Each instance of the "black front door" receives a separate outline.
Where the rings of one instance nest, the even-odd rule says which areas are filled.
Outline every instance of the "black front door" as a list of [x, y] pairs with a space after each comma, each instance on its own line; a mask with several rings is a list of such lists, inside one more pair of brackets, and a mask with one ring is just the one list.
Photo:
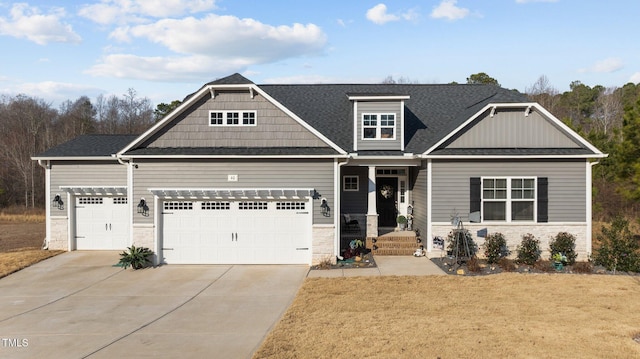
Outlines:
[[380, 177], [376, 179], [377, 204], [378, 222], [379, 227], [396, 227], [396, 217], [397, 211], [396, 207], [397, 195], [397, 189], [398, 179], [391, 177]]

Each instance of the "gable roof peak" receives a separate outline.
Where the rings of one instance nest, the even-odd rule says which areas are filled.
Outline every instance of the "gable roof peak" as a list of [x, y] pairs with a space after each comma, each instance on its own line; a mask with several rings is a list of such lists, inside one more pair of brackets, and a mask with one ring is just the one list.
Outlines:
[[234, 73], [234, 74], [221, 78], [220, 78], [208, 83], [207, 85], [238, 85], [238, 84], [242, 85], [247, 84], [254, 84], [252, 81], [246, 78], [238, 73]]

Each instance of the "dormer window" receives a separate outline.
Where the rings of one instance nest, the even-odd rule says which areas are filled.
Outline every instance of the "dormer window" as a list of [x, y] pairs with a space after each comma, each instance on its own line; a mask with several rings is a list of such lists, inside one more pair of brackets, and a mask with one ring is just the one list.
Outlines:
[[209, 116], [209, 126], [256, 126], [256, 111], [210, 111]]
[[389, 113], [366, 113], [362, 115], [362, 138], [365, 140], [391, 140], [395, 139], [395, 132], [396, 118], [395, 114]]

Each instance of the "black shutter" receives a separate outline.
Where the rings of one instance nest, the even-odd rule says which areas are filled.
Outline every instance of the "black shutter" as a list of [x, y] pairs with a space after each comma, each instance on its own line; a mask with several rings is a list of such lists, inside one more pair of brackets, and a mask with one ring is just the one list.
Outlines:
[[470, 177], [470, 214], [477, 212], [478, 214], [478, 221], [482, 221], [479, 215], [481, 210], [481, 179], [478, 177]]
[[537, 191], [538, 189], [537, 218], [538, 223], [548, 223], [548, 177], [538, 177], [538, 186]]

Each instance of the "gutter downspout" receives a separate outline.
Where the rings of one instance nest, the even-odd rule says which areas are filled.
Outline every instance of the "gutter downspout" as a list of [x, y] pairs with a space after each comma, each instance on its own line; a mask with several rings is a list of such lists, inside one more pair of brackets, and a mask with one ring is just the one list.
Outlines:
[[592, 190], [592, 172], [593, 166], [599, 164], [599, 160], [594, 162], [587, 162], [587, 182], [586, 195], [587, 199], [586, 201], [587, 209], [586, 218], [587, 222], [586, 245], [586, 252], [589, 259], [592, 252], [592, 220], [593, 222], [592, 213]]
[[44, 250], [49, 250], [49, 243], [51, 236], [51, 209], [49, 203], [51, 198], [50, 193], [50, 162], [47, 160], [45, 164], [41, 158], [37, 160], [38, 165], [45, 169], [45, 229], [45, 237], [43, 241], [42, 248]]
[[134, 203], [133, 198], [133, 166], [130, 160], [125, 162], [119, 154], [111, 154], [117, 160], [119, 164], [127, 166], [127, 197], [129, 221], [129, 228], [130, 226], [129, 235], [129, 245], [133, 245], [133, 236], [134, 232], [133, 219], [133, 207]]
[[340, 207], [341, 199], [341, 191], [340, 182], [341, 168], [349, 163], [354, 156], [348, 155], [345, 162], [339, 163], [336, 160], [335, 174], [334, 185], [334, 189], [336, 201], [335, 206], [336, 208], [334, 221], [335, 225], [334, 232], [334, 258], [332, 261], [336, 259], [340, 254], [340, 227], [341, 205]]

